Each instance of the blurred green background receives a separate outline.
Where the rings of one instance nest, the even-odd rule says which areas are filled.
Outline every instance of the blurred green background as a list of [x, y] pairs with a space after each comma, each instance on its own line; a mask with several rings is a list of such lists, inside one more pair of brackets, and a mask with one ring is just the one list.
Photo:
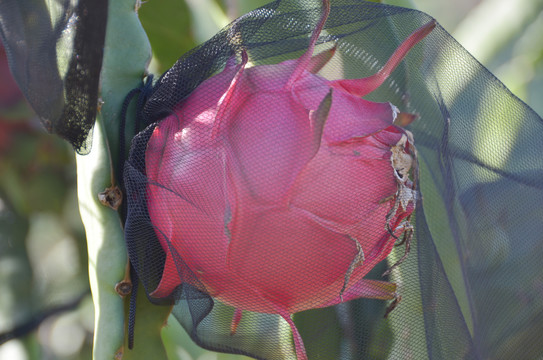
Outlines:
[[[75, 301], [74, 309], [48, 317], [32, 333], [0, 345], [0, 359], [87, 359], [91, 357], [93, 326], [93, 304], [89, 294], [85, 237], [77, 206], [75, 165], [73, 151], [63, 140], [45, 133], [10, 78], [4, 53], [0, 50], [0, 334], [5, 332], [57, 306]], [[543, 113], [543, 0], [454, 0], [392, 0], [385, 3], [416, 8], [430, 14], [516, 94], [539, 113]], [[139, 10], [139, 16], [151, 42], [154, 56], [150, 66], [150, 71], [159, 74], [168, 69], [180, 55], [210, 37], [233, 19], [265, 3], [261, 0], [148, 0]], [[172, 359], [192, 360], [237, 359], [242, 357], [203, 351], [193, 344], [177, 323], [172, 321], [163, 335]]]

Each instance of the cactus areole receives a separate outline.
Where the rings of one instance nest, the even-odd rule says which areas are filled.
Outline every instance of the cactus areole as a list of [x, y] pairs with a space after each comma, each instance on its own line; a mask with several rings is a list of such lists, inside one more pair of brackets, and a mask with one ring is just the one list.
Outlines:
[[[365, 279], [366, 274], [389, 255], [397, 240], [412, 233], [409, 220], [416, 203], [416, 152], [412, 135], [394, 122], [410, 114], [400, 114], [394, 104], [372, 102], [362, 98], [381, 85], [413, 46], [431, 32], [436, 23], [425, 24], [404, 41], [381, 70], [369, 78], [328, 80], [317, 73], [334, 55], [335, 48], [314, 55], [315, 44], [330, 12], [330, 1], [324, 0], [321, 19], [311, 37], [308, 49], [300, 58], [271, 65], [251, 65], [249, 56], [243, 48], [228, 61], [223, 71], [205, 80], [165, 118], [157, 124], [148, 141], [145, 153], [146, 191], [148, 214], [165, 255], [165, 263], [161, 280], [150, 296], [157, 299], [169, 297], [179, 285], [186, 283], [236, 309], [230, 330], [235, 333], [244, 311], [278, 314], [291, 326], [297, 359], [307, 359], [303, 341], [291, 317], [295, 312], [329, 306], [361, 297], [392, 300], [397, 297], [395, 283]], [[181, 269], [179, 257], [188, 271]]]

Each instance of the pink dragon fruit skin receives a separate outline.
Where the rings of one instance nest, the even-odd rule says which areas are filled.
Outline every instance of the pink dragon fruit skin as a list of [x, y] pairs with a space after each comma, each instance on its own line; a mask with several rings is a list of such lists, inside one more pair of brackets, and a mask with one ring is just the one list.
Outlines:
[[[412, 189], [413, 185], [395, 164], [393, 156], [412, 158], [414, 151], [412, 139], [404, 129], [393, 124], [398, 112], [390, 103], [375, 103], [360, 98], [380, 86], [411, 48], [436, 26], [431, 22], [413, 33], [397, 50], [386, 65], [374, 76], [363, 79], [330, 81], [316, 74], [333, 51], [312, 57], [314, 46], [330, 10], [329, 1], [325, 0], [323, 15], [310, 41], [309, 49], [302, 57], [277, 64], [247, 67], [247, 54], [243, 51], [241, 65], [230, 60], [222, 72], [205, 81], [166, 118], [156, 126], [146, 150], [146, 171], [148, 178], [148, 206], [150, 217], [167, 258], [162, 279], [152, 297], [167, 297], [182, 282], [193, 285], [217, 299], [237, 309], [232, 326], [234, 332], [243, 310], [279, 314], [288, 322], [292, 329], [298, 359], [307, 359], [303, 343], [290, 315], [299, 311], [332, 305], [360, 297], [394, 299], [395, 284], [363, 278], [373, 267], [388, 256], [395, 242], [391, 233], [400, 235], [409, 216], [414, 211], [414, 200], [398, 200], [404, 188]], [[180, 255], [187, 272], [174, 260]]]

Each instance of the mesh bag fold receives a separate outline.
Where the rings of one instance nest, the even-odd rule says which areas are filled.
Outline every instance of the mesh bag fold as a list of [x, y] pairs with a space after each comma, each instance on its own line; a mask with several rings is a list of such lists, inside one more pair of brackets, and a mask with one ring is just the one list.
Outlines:
[[19, 87], [47, 131], [58, 135], [70, 142], [78, 153], [85, 154], [90, 151], [91, 135], [98, 107], [98, 92], [106, 29], [108, 0], [93, 1], [85, 0], [74, 1], [64, 0], [52, 2], [20, 0], [5, 0], [0, 5], [0, 37], [6, 50], [10, 69]]

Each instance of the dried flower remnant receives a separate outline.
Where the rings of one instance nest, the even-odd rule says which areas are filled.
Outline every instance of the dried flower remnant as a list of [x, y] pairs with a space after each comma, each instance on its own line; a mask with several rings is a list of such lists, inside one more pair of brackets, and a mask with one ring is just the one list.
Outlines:
[[[382, 84], [411, 48], [433, 30], [435, 22], [424, 25], [403, 42], [379, 73], [364, 79], [328, 80], [316, 74], [334, 55], [334, 49], [312, 56], [318, 38], [330, 11], [329, 1], [324, 0], [323, 14], [310, 40], [309, 48], [300, 58], [271, 65], [247, 66], [248, 54], [242, 50], [240, 65], [233, 57], [222, 72], [205, 81], [166, 118], [157, 125], [148, 143], [146, 154], [148, 212], [166, 257], [162, 280], [150, 296], [158, 298], [169, 297], [179, 284], [187, 283], [236, 309], [231, 327], [233, 335], [245, 311], [279, 314], [291, 326], [298, 360], [307, 358], [302, 339], [290, 315], [299, 311], [329, 306], [361, 297], [392, 300], [397, 298], [395, 283], [363, 279], [370, 270], [389, 255], [397, 239], [404, 233], [408, 239], [413, 231], [408, 220], [415, 208], [416, 152], [412, 136], [408, 131], [394, 124], [399, 112], [391, 103], [377, 103], [362, 99]], [[177, 257], [181, 258], [189, 271], [178, 271]]]

